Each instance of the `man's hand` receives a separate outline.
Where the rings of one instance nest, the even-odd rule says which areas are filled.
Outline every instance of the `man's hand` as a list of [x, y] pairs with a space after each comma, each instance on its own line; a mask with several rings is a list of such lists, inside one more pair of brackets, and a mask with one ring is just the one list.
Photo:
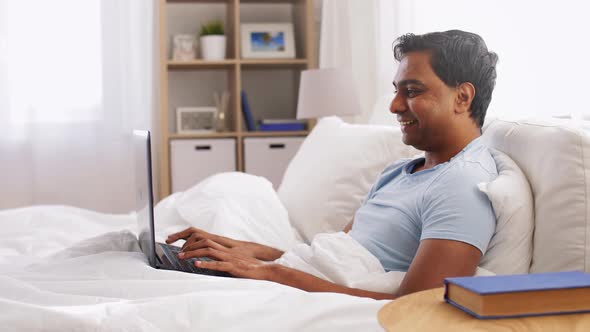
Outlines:
[[240, 256], [244, 256], [254, 258], [265, 261], [271, 261], [277, 259], [282, 256], [283, 252], [277, 249], [251, 242], [237, 240], [209, 233], [197, 228], [191, 227], [177, 233], [169, 235], [165, 243], [171, 244], [181, 239], [187, 240], [183, 246], [182, 251], [187, 252], [201, 249], [210, 248], [226, 252], [239, 253]]
[[263, 280], [269, 280], [271, 276], [271, 272], [270, 265], [274, 265], [273, 263], [265, 262], [225, 247], [218, 244], [211, 240], [207, 240], [211, 245], [194, 250], [187, 250], [179, 254], [179, 258], [184, 259], [200, 257], [208, 257], [216, 261], [194, 261], [197, 267], [227, 272], [236, 277]]

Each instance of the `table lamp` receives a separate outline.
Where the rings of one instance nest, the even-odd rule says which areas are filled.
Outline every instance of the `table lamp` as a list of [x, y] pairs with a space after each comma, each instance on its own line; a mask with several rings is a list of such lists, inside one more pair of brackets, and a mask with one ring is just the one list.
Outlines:
[[301, 76], [298, 99], [297, 114], [297, 119], [304, 119], [317, 118], [334, 115], [341, 116], [349, 116], [361, 114], [361, 108], [360, 103], [354, 82], [352, 71], [343, 69], [330, 68], [326, 69], [314, 69], [302, 71]]

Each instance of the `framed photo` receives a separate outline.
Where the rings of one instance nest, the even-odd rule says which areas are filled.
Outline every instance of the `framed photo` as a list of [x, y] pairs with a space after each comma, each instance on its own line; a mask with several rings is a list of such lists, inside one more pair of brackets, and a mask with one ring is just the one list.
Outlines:
[[172, 59], [180, 61], [188, 61], [192, 60], [196, 58], [195, 49], [196, 42], [196, 38], [194, 35], [186, 34], [179, 34], [172, 37], [173, 45]]
[[207, 133], [215, 131], [217, 107], [180, 107], [176, 109], [177, 127], [177, 133], [182, 134]]
[[241, 25], [241, 52], [242, 58], [295, 58], [295, 46], [293, 28], [293, 23], [245, 23]]

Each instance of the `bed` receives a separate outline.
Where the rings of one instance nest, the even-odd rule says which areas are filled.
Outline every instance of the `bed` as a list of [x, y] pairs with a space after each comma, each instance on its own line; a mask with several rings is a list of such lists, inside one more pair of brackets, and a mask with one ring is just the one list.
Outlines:
[[0, 227], [4, 230], [0, 236], [0, 326], [13, 330], [168, 331], [280, 330], [289, 331], [307, 330], [312, 331], [338, 330], [343, 331], [379, 331], [376, 312], [386, 302], [328, 293], [309, 293], [270, 282], [229, 278], [212, 277], [151, 268], [138, 246], [134, 231], [136, 227], [134, 215], [111, 215], [62, 206], [39, 206], [0, 212]]
[[[135, 214], [112, 215], [66, 206], [36, 206], [0, 212], [0, 327], [7, 330], [144, 331], [176, 330], [223, 331], [227, 330], [336, 331], [381, 331], [376, 313], [387, 302], [330, 293], [310, 293], [271, 282], [197, 275], [151, 268], [137, 245]], [[334, 120], [321, 120], [289, 166], [277, 194], [269, 184], [255, 196], [247, 182], [237, 186], [234, 178], [225, 188], [214, 181], [201, 183], [185, 193], [175, 194], [160, 202], [156, 209], [156, 240], [161, 241], [170, 233], [191, 226], [196, 226], [231, 237], [252, 240], [287, 249], [310, 241], [316, 234], [337, 230], [345, 225], [380, 171], [391, 158], [411, 156], [415, 152], [399, 144], [399, 136], [394, 129], [375, 126], [346, 125]], [[534, 234], [530, 248], [532, 263], [526, 265], [528, 272], [583, 270], [590, 272], [590, 221], [588, 205], [590, 139], [586, 131], [569, 125], [495, 120], [486, 125], [484, 137], [490, 145], [512, 157], [528, 178], [534, 201]], [[249, 209], [230, 209], [237, 201], [254, 198]], [[569, 176], [555, 178], [555, 168]], [[357, 158], [351, 160], [349, 151], [358, 151]], [[313, 169], [306, 181], [301, 181], [302, 175]], [[230, 198], [218, 194], [229, 191]]]

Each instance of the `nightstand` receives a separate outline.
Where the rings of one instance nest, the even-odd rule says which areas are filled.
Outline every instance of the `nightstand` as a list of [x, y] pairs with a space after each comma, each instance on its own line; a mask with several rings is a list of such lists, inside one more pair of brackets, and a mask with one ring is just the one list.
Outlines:
[[437, 288], [404, 296], [387, 304], [379, 311], [378, 316], [379, 323], [388, 331], [404, 332], [417, 331], [546, 331], [577, 331], [581, 332], [590, 331], [590, 313], [542, 316], [532, 317], [485, 320], [477, 319], [443, 301], [444, 288]]

